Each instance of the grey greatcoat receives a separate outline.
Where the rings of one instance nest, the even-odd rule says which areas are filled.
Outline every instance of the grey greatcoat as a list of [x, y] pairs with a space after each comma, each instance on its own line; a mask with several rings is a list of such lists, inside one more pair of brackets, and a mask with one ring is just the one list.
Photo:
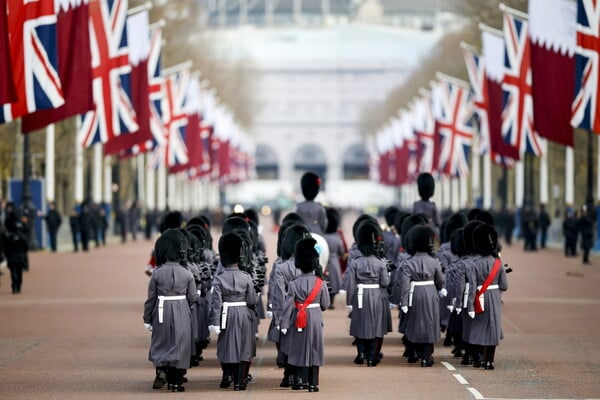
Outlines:
[[[295, 266], [295, 260], [293, 256], [287, 260], [283, 261], [278, 267], [275, 273], [274, 293], [272, 298], [273, 302], [274, 316], [277, 312], [278, 318], [277, 324], [280, 326], [284, 307], [288, 294], [289, 286], [290, 282], [302, 274], [302, 271]], [[290, 336], [286, 335], [279, 335], [280, 350], [286, 355], [289, 347], [289, 340]]]
[[[490, 285], [498, 285], [497, 289], [488, 288], [484, 294], [484, 310], [481, 314], [476, 314], [470, 325], [468, 342], [476, 345], [491, 346], [498, 345], [500, 340], [503, 338], [501, 317], [502, 315], [502, 303], [501, 292], [508, 290], [508, 284], [505, 267], [502, 265]], [[474, 305], [476, 288], [482, 285], [489, 275], [495, 260], [494, 256], [486, 256], [474, 260], [471, 268], [467, 269], [469, 282], [475, 282], [475, 285], [470, 285], [469, 289], [468, 306], [468, 311], [474, 311]]]
[[[210, 308], [210, 325], [221, 326], [217, 344], [217, 357], [221, 363], [232, 363], [249, 362], [256, 352], [255, 341], [255, 324], [256, 312], [252, 309], [257, 303], [257, 295], [250, 275], [236, 267], [228, 267], [214, 277], [212, 301]], [[246, 302], [246, 306], [231, 306], [227, 308], [226, 325], [225, 329], [221, 324], [223, 307], [224, 303], [232, 303], [235, 302]]]
[[354, 242], [348, 250], [348, 255], [347, 268], [343, 276], [342, 281], [341, 290], [348, 292], [349, 290], [349, 277], [352, 273], [351, 269], [353, 264], [353, 260], [359, 257], [362, 257], [362, 254]]
[[267, 285], [268, 289], [267, 294], [267, 311], [272, 312], [272, 318], [269, 327], [267, 336], [268, 340], [279, 344], [280, 337], [278, 323], [279, 325], [279, 319], [280, 307], [276, 307], [273, 299], [275, 295], [274, 293], [277, 289], [276, 281], [275, 276], [279, 267], [283, 261], [281, 257], [277, 257], [273, 263], [272, 269], [271, 269]]
[[323, 235], [327, 227], [328, 221], [325, 209], [321, 203], [313, 201], [305, 201], [297, 204], [296, 212], [302, 217], [304, 223], [310, 232], [320, 234], [318, 235]]
[[[406, 316], [406, 324], [404, 331], [406, 338], [413, 343], [436, 343], [440, 336], [439, 313], [439, 297], [438, 292], [443, 286], [443, 277], [439, 261], [425, 252], [417, 252], [414, 256], [407, 260], [402, 269], [400, 278], [401, 292], [401, 298], [400, 305], [410, 307]], [[412, 297], [412, 305], [409, 304], [410, 300], [409, 294], [411, 287], [411, 282], [424, 282], [433, 280], [433, 284], [414, 286], [414, 291]]]
[[295, 302], [303, 303], [313, 289], [318, 278], [312, 273], [303, 273], [289, 283], [288, 292], [281, 316], [281, 328], [288, 330], [286, 335], [287, 345], [288, 364], [299, 367], [320, 366], [324, 365], [324, 339], [322, 310], [329, 308], [330, 300], [326, 282], [323, 283], [319, 292], [312, 303], [320, 306], [306, 309], [307, 325], [300, 333], [296, 327], [297, 308]]
[[[347, 293], [346, 304], [352, 306], [350, 330], [350, 335], [362, 339], [371, 339], [382, 337], [392, 330], [392, 326], [389, 296], [386, 289], [391, 281], [386, 266], [386, 260], [373, 256], [360, 256], [349, 263], [348, 289]], [[379, 288], [364, 288], [362, 296], [362, 308], [359, 307], [359, 285], [379, 285]]]
[[464, 310], [461, 314], [463, 330], [462, 338], [464, 342], [469, 343], [470, 327], [471, 329], [472, 320], [468, 315], [468, 304], [464, 303], [465, 296], [464, 295], [466, 291], [468, 295], [467, 287], [470, 289], [471, 285], [469, 281], [470, 277], [470, 269], [472, 269], [474, 260], [480, 256], [468, 255], [462, 258], [456, 265], [455, 276], [456, 293], [457, 295], [456, 307]]
[[341, 237], [337, 232], [324, 234], [324, 237], [327, 242], [329, 249], [329, 258], [326, 271], [328, 276], [328, 285], [331, 291], [331, 294], [338, 294], [341, 288], [342, 280], [340, 263], [340, 259], [345, 253], [344, 246]]
[[[192, 273], [187, 269], [175, 262], [167, 262], [156, 269], [149, 280], [148, 295], [144, 305], [144, 322], [152, 325], [152, 336], [149, 355], [149, 360], [153, 362], [155, 367], [172, 367], [180, 369], [189, 369], [192, 352], [192, 328], [190, 304], [197, 301], [196, 287]], [[159, 323], [159, 296], [185, 296], [185, 298], [177, 300], [165, 300], [163, 306], [163, 322]]]

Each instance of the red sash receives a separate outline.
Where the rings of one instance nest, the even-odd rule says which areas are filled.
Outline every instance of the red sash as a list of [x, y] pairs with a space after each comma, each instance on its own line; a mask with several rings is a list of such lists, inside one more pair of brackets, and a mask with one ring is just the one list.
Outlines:
[[306, 307], [312, 303], [320, 291], [323, 281], [323, 280], [317, 277], [315, 285], [310, 293], [303, 303], [295, 301], [295, 305], [297, 309], [296, 328], [302, 329], [306, 328], [307, 322]]
[[498, 273], [502, 264], [500, 259], [498, 257], [494, 263], [492, 268], [488, 276], [484, 282], [479, 290], [476, 290], [474, 305], [475, 313], [478, 314], [482, 313], [484, 311], [479, 300], [479, 297], [484, 294], [488, 287], [492, 282], [495, 277]]

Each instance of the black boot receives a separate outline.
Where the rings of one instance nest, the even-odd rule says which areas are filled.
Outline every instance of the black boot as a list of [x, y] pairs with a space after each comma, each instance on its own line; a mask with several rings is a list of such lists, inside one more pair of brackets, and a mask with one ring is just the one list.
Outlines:
[[360, 365], [364, 364], [364, 359], [366, 358], [365, 339], [356, 338], [357, 355], [354, 361], [355, 364]]
[[152, 388], [155, 389], [160, 389], [164, 386], [167, 381], [167, 376], [166, 371], [162, 368], [156, 368], [156, 375], [153, 384]]
[[308, 384], [308, 368], [306, 367], [295, 367], [296, 375], [295, 373], [295, 378], [294, 382], [292, 386], [292, 390], [302, 390], [307, 388]]
[[245, 366], [243, 362], [239, 362], [241, 363], [234, 364], [234, 390], [237, 391], [241, 391], [246, 390], [245, 373]]
[[219, 386], [221, 388], [229, 388], [233, 382], [232, 370], [230, 366], [231, 364], [222, 363], [221, 365], [223, 373], [221, 382]]
[[293, 385], [294, 381], [294, 374], [292, 366], [286, 365], [284, 369], [284, 375], [282, 380], [280, 384], [280, 387], [285, 388], [291, 387]]
[[320, 367], [316, 366], [309, 367], [308, 387], [308, 391], [311, 392], [318, 392], [319, 390], [318, 383], [319, 385], [319, 368]]

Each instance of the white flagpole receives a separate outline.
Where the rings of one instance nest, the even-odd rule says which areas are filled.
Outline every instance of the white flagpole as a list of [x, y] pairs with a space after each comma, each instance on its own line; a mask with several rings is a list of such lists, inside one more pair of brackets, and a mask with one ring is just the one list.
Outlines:
[[442, 181], [439, 180], [435, 181], [435, 189], [434, 193], [433, 200], [438, 207], [442, 207], [442, 191], [441, 182]]
[[523, 207], [524, 195], [524, 165], [523, 161], [517, 161], [515, 167], [515, 206], [519, 209]]
[[[600, 200], [600, 173], [597, 173], [597, 194], [596, 199], [599, 200]], [[597, 165], [598, 168], [597, 171], [600, 171], [600, 137], [598, 137], [598, 146]]]
[[442, 178], [443, 200], [443, 206], [442, 204], [443, 209], [451, 208], [451, 185], [450, 180], [447, 176]]
[[450, 181], [452, 195], [451, 202], [451, 208], [454, 212], [455, 211], [459, 210], [460, 206], [459, 191], [459, 178], [451, 178]]
[[104, 187], [103, 196], [103, 200], [107, 205], [111, 205], [112, 201], [112, 174], [111, 157], [104, 157], [104, 182], [103, 189]]
[[146, 202], [145, 179], [145, 170], [144, 153], [141, 153], [136, 156], [137, 165], [136, 167], [137, 171], [138, 189], [138, 199], [141, 205], [145, 207], [147, 206]]
[[155, 172], [153, 168], [146, 171], [146, 205], [149, 210], [154, 210], [156, 205], [155, 200]]
[[45, 159], [46, 166], [45, 170], [46, 192], [46, 199], [51, 202], [55, 200], [55, 124], [49, 124], [46, 129], [46, 161]]
[[486, 154], [483, 159], [483, 208], [486, 210], [490, 210], [492, 207], [492, 188], [491, 165], [491, 158], [489, 154]]
[[540, 159], [540, 204], [544, 204], [548, 205], [549, 188], [548, 175], [548, 147], [547, 140], [541, 140], [540, 144], [542, 151], [542, 155]]
[[97, 204], [101, 203], [102, 197], [102, 158], [103, 152], [101, 143], [96, 143], [93, 147], [93, 202]]
[[574, 155], [572, 147], [567, 146], [565, 149], [565, 205], [574, 206]]
[[[471, 190], [473, 207], [475, 202], [473, 200], [477, 199], [481, 196], [480, 179], [480, 159], [478, 146], [479, 144], [479, 139], [478, 135], [474, 134], [472, 139], [471, 152], [472, 157], [471, 164]], [[461, 206], [463, 207], [467, 206], [468, 203], [462, 203]]]
[[75, 203], [80, 204], [83, 200], [83, 171], [84, 163], [83, 152], [83, 148], [79, 139], [80, 132], [81, 128], [81, 121], [80, 117], [76, 117], [76, 129], [77, 131], [75, 143], [75, 154], [74, 195]]
[[460, 199], [459, 208], [455, 210], [457, 211], [468, 207], [469, 201], [468, 179], [467, 177], [458, 177], [459, 181]]
[[157, 204], [158, 210], [162, 212], [166, 209], [167, 203], [167, 194], [166, 189], [167, 181], [166, 166], [162, 165], [158, 167], [157, 186]]
[[176, 187], [175, 176], [171, 174], [169, 174], [167, 178], [167, 204], [171, 210], [177, 209], [177, 205], [176, 204], [177, 200], [176, 191]]

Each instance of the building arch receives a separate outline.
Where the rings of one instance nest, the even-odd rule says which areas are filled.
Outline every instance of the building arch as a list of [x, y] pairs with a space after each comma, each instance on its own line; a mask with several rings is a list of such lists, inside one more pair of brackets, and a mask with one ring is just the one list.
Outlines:
[[304, 171], [312, 171], [319, 175], [322, 179], [326, 179], [327, 169], [327, 159], [326, 154], [321, 147], [314, 144], [305, 144], [297, 149], [293, 158], [293, 167], [296, 173], [301, 175]]
[[257, 179], [279, 179], [279, 164], [276, 152], [269, 146], [262, 144], [258, 144], [256, 148], [255, 157], [255, 167]]
[[342, 167], [343, 171], [343, 179], [368, 179], [369, 173], [369, 155], [364, 144], [356, 143], [347, 148], [343, 155], [343, 163]]

